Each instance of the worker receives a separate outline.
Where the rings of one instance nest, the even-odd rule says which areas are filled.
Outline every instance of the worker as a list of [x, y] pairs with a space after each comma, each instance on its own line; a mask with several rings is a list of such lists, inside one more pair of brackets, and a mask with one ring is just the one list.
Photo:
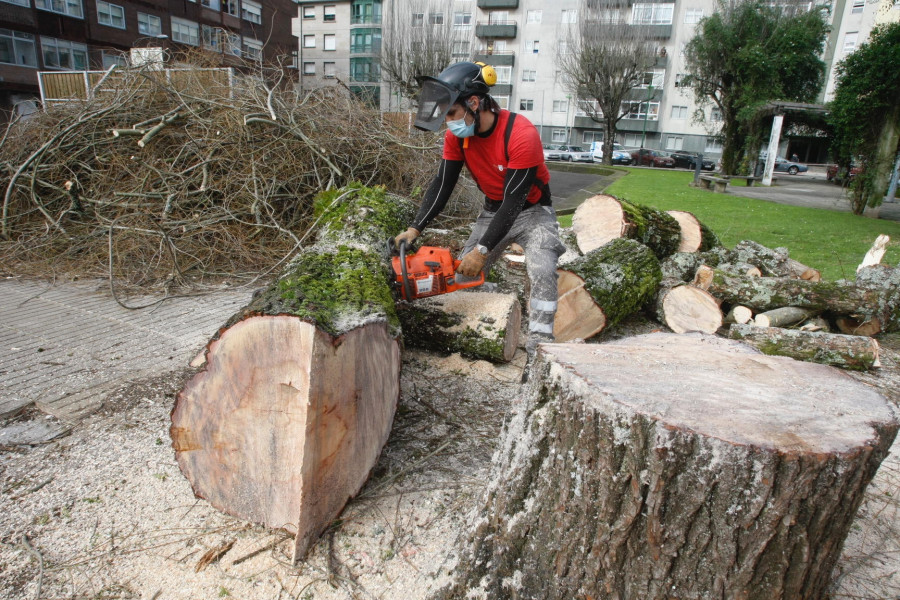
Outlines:
[[442, 159], [436, 175], [428, 187], [417, 215], [408, 229], [394, 238], [397, 244], [404, 240], [410, 245], [444, 208], [465, 165], [481, 191], [485, 195], [483, 208], [461, 253], [457, 275], [461, 281], [478, 276], [481, 271], [488, 275], [493, 264], [511, 243], [518, 243], [525, 251], [526, 266], [530, 284], [529, 315], [529, 334], [525, 346], [531, 361], [538, 343], [553, 341], [553, 326], [557, 305], [557, 259], [566, 250], [559, 238], [557, 218], [550, 201], [549, 172], [544, 162], [542, 144], [538, 131], [528, 119], [503, 109], [489, 94], [489, 87], [496, 82], [496, 71], [483, 63], [459, 62], [448, 67], [436, 77], [423, 77], [418, 114], [414, 124], [420, 130], [435, 131], [446, 121]]

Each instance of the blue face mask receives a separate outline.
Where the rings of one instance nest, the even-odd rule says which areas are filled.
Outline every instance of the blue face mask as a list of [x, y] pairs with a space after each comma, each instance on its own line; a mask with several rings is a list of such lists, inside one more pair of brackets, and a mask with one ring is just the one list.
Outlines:
[[466, 125], [465, 116], [461, 119], [447, 122], [447, 127], [453, 135], [459, 138], [466, 138], [474, 135], [475, 131], [475, 123]]

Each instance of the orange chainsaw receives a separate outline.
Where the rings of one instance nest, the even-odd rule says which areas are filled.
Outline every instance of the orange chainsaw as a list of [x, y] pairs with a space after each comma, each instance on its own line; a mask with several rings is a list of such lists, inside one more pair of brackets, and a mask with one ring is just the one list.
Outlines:
[[388, 243], [391, 254], [398, 254], [392, 257], [392, 267], [395, 279], [393, 283], [400, 289], [403, 299], [408, 301], [452, 292], [461, 289], [475, 287], [484, 284], [484, 272], [480, 273], [478, 279], [462, 283], [457, 281], [455, 272], [461, 261], [455, 260], [448, 248], [423, 246], [407, 254], [407, 244], [404, 240], [397, 246], [394, 242], [394, 238], [389, 238]]

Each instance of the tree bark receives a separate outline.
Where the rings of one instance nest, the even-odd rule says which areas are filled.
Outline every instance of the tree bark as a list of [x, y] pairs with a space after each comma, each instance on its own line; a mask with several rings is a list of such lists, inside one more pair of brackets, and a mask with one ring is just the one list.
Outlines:
[[700, 332], [709, 334], [714, 333], [723, 325], [723, 315], [718, 300], [702, 288], [679, 282], [666, 282], [660, 289], [655, 302], [655, 310], [659, 321], [667, 326], [676, 333]]
[[822, 597], [864, 492], [895, 437], [898, 425], [886, 400], [875, 391], [831, 367], [763, 355], [740, 343], [716, 337], [652, 334], [600, 345], [548, 344], [540, 347], [533, 377], [504, 429], [481, 515], [456, 564], [450, 584], [435, 596], [441, 600], [470, 598], [569, 599], [681, 598], [685, 599], [736, 598], [755, 600]]
[[205, 366], [182, 389], [175, 401], [170, 432], [178, 463], [197, 496], [230, 515], [295, 533], [294, 561], [301, 559], [318, 536], [364, 483], [388, 436], [399, 395], [400, 331], [389, 282], [389, 268], [382, 252], [388, 235], [404, 229], [415, 211], [410, 201], [388, 197], [381, 188], [354, 188], [321, 194], [315, 208], [321, 224], [316, 245], [303, 250], [274, 283], [234, 316], [207, 346]]
[[462, 292], [427, 298], [398, 305], [398, 314], [403, 332], [404, 343], [409, 346], [445, 353], [458, 352], [464, 356], [498, 362], [507, 362], [512, 360], [518, 346], [521, 324], [521, 307], [516, 296], [509, 294], [474, 292]]
[[869, 337], [785, 329], [777, 327], [762, 327], [754, 325], [734, 325], [730, 326], [728, 337], [748, 343], [768, 355], [784, 356], [799, 360], [813, 362], [853, 370], [867, 370], [880, 366], [878, 342]]
[[809, 319], [817, 315], [817, 311], [802, 308], [792, 307], [784, 307], [757, 314], [754, 319], [754, 325], [758, 327], [782, 327], [796, 324]]
[[619, 238], [566, 264], [563, 269], [559, 269], [558, 304], [554, 327], [554, 335], [557, 341], [589, 338], [638, 310], [653, 297], [662, 278], [659, 262], [647, 247], [633, 240]]
[[821, 275], [819, 271], [809, 267], [789, 257], [787, 249], [782, 248], [770, 249], [754, 241], [744, 240], [735, 245], [730, 254], [730, 263], [748, 263], [759, 268], [763, 276], [797, 278], [812, 281], [821, 281]]
[[575, 210], [572, 228], [575, 234], [579, 249], [584, 255], [612, 240], [625, 237], [639, 241], [648, 246], [658, 258], [662, 259], [676, 252], [681, 242], [681, 230], [677, 221], [671, 216], [661, 211], [601, 194], [587, 199]]

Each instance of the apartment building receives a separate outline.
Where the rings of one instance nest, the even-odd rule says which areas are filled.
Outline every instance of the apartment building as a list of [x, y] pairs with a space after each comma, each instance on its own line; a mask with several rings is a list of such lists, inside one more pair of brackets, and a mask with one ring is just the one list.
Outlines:
[[[300, 0], [300, 13], [293, 29], [300, 40], [309, 35], [309, 41], [301, 41], [302, 86], [326, 84], [330, 72], [343, 80], [358, 94], [363, 89], [370, 99], [378, 98], [382, 110], [393, 111], [411, 109], [388, 83], [379, 81], [377, 57], [383, 26], [381, 15], [393, 10], [408, 19], [408, 28], [430, 23], [451, 23], [458, 37], [453, 49], [454, 60], [479, 60], [493, 65], [499, 76], [491, 94], [505, 107], [527, 116], [539, 129], [544, 142], [587, 144], [604, 139], [602, 124], [592, 121], [580, 108], [561, 78], [557, 65], [559, 52], [565, 52], [567, 32], [577, 25], [582, 0], [434, 0], [351, 0], [345, 1]], [[716, 136], [722, 121], [716, 107], [697, 105], [692, 89], [684, 87], [685, 66], [684, 47], [694, 35], [701, 19], [716, 10], [716, 0], [631, 0], [621, 6], [628, 23], [651, 26], [658, 49], [656, 60], [641, 85], [634, 89], [628, 99], [626, 116], [618, 122], [617, 141], [625, 146], [701, 152], [715, 159], [723, 149]], [[835, 64], [866, 39], [874, 23], [900, 19], [900, 0], [834, 0], [831, 8], [832, 30], [824, 56], [828, 79], [819, 101], [833, 98]], [[793, 141], [803, 160], [824, 162], [827, 149], [823, 139], [786, 132], [785, 152]], [[334, 40], [326, 49], [326, 36]], [[326, 22], [328, 14], [337, 15]]]
[[225, 66], [242, 64], [242, 59], [269, 62], [281, 55], [296, 55], [297, 42], [292, 36], [290, 21], [298, 12], [293, 0], [114, 0], [0, 0], [0, 109], [25, 111], [33, 109], [39, 90], [37, 72], [43, 70], [78, 70], [105, 69], [114, 64], [125, 64], [132, 47], [161, 47], [173, 58], [185, 50], [200, 49], [208, 52], [212, 61]]

